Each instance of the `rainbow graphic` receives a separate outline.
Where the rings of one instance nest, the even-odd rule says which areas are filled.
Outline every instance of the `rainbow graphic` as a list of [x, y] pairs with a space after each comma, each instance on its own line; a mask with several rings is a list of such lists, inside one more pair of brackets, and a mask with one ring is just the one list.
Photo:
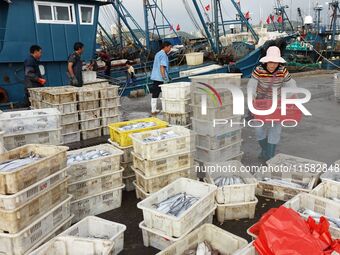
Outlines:
[[200, 82], [198, 83], [206, 88], [201, 88], [199, 87], [198, 89], [207, 94], [211, 99], [214, 103], [217, 108], [219, 106], [222, 107], [222, 100], [220, 94], [216, 91], [215, 87], [214, 89], [211, 85], [204, 83]]

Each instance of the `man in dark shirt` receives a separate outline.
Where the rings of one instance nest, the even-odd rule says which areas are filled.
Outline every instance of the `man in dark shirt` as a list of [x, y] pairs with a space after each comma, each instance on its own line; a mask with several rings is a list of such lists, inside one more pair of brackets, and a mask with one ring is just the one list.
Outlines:
[[69, 56], [68, 61], [68, 73], [70, 80], [71, 85], [73, 86], [82, 87], [83, 85], [82, 69], [83, 63], [81, 59], [81, 56], [84, 51], [84, 44], [80, 42], [78, 42], [74, 44], [74, 52]]

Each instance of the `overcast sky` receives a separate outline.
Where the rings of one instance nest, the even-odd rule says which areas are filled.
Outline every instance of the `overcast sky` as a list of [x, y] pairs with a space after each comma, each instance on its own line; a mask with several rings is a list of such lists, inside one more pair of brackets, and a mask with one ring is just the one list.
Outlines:
[[[183, 4], [183, 0], [162, 0], [163, 3], [163, 9], [171, 23], [175, 25], [180, 24], [182, 29], [183, 30], [189, 32], [195, 30]], [[252, 16], [252, 23], [257, 25], [260, 20], [260, 14], [261, 12], [264, 23], [268, 16], [273, 10], [276, 0], [241, 0], [241, 6], [244, 13], [249, 10]], [[328, 1], [300, 0], [281, 0], [282, 4], [289, 5], [289, 9], [287, 9], [288, 15], [292, 17], [293, 20], [296, 20], [298, 7], [302, 8], [303, 15], [308, 15], [309, 13], [314, 17], [313, 7], [317, 2], [323, 6], [324, 10], [322, 14], [323, 21], [328, 22], [327, 17], [329, 12], [326, 3]], [[124, 4], [142, 27], [144, 28], [144, 24], [142, 4], [143, 0], [123, 0]], [[236, 13], [230, 0], [222, 0], [224, 15], [229, 18], [234, 18]], [[201, 0], [204, 6], [205, 5], [211, 4], [211, 0]], [[185, 0], [189, 2], [192, 7], [191, 0]], [[309, 10], [309, 2], [311, 7]], [[159, 4], [162, 1], [158, 0]]]

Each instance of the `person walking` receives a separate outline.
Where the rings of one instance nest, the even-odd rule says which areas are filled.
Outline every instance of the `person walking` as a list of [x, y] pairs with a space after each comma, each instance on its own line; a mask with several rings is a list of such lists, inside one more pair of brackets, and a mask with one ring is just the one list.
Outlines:
[[82, 87], [83, 86], [83, 82], [82, 71], [83, 63], [81, 59], [81, 57], [84, 51], [84, 44], [80, 42], [76, 42], [74, 45], [74, 51], [68, 58], [68, 68], [67, 68], [69, 79], [70, 77], [70, 82], [72, 86]]
[[[253, 93], [253, 97], [255, 100], [265, 100], [272, 101], [273, 97], [273, 89], [278, 89], [278, 101], [281, 97], [281, 89], [284, 87], [296, 87], [296, 83], [293, 79], [284, 65], [286, 62], [281, 56], [281, 52], [279, 48], [275, 46], [270, 46], [267, 50], [266, 56], [260, 59], [261, 65], [257, 66], [253, 72], [248, 84], [252, 89]], [[257, 140], [261, 148], [261, 152], [259, 158], [264, 160], [268, 160], [274, 157], [277, 145], [280, 142], [282, 130], [281, 123], [277, 122], [271, 123], [271, 122], [255, 128]]]
[[167, 83], [169, 83], [169, 61], [168, 54], [171, 50], [173, 45], [169, 42], [163, 42], [161, 49], [156, 55], [154, 60], [153, 67], [151, 75], [151, 80], [153, 81], [153, 85], [151, 88], [152, 97], [151, 102], [151, 114], [154, 115], [158, 114], [160, 112], [157, 108], [157, 103], [159, 96], [161, 92], [161, 88], [158, 86]]

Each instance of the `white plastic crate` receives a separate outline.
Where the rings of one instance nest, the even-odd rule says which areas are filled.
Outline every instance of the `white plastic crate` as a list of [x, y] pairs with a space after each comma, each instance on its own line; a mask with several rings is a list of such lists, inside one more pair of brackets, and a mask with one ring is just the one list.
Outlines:
[[123, 182], [123, 169], [119, 170], [121, 171], [116, 171], [99, 176], [77, 182], [69, 183], [68, 189], [68, 193], [73, 196], [73, 200], [77, 200], [100, 193], [122, 186]]
[[[130, 136], [133, 142], [134, 153], [145, 159], [151, 160], [169, 156], [180, 153], [188, 153], [194, 150], [195, 146], [195, 134], [190, 130], [186, 128], [178, 126], [173, 127], [139, 133], [131, 134]], [[160, 141], [152, 142], [146, 142], [143, 140], [153, 137], [158, 137], [168, 133], [172, 133], [176, 135], [175, 137], [164, 139]]]
[[101, 124], [102, 126], [107, 128], [109, 132], [108, 126], [109, 124], [114, 123], [120, 122], [120, 115], [115, 115], [117, 116], [107, 117], [103, 117], [101, 120]]
[[104, 255], [114, 255], [114, 242], [106, 240], [98, 239], [91, 239], [71, 237], [56, 237], [42, 246], [38, 249], [29, 255], [80, 255], [78, 254], [87, 255], [93, 255], [97, 254]]
[[320, 178], [322, 181], [323, 182], [328, 182], [339, 185], [340, 183], [340, 161], [336, 161], [336, 162], [328, 167], [326, 171], [322, 174], [321, 174]]
[[2, 131], [0, 131], [0, 154], [5, 153], [3, 152], [7, 151], [5, 148], [4, 144], [4, 140], [3, 135], [4, 137], [4, 132]]
[[195, 106], [197, 105], [191, 105], [191, 106], [193, 113], [193, 117], [200, 120], [205, 120], [213, 122], [213, 121], [217, 119], [217, 120], [221, 119], [223, 120], [227, 118], [233, 117], [233, 106], [231, 105], [226, 105], [211, 107], [207, 107], [206, 110], [206, 114], [202, 114], [202, 107], [201, 105]]
[[[237, 176], [242, 178], [245, 183], [236, 185], [227, 185], [222, 187], [218, 187], [216, 194], [216, 200], [218, 204], [240, 203], [254, 201], [255, 199], [255, 190], [257, 185], [257, 181], [254, 177], [250, 172], [246, 172], [244, 167], [240, 161], [228, 161], [209, 165], [206, 169], [211, 169], [214, 171], [207, 172], [206, 178], [207, 182], [211, 184], [215, 184], [214, 179], [220, 177], [226, 177]], [[223, 167], [221, 168], [226, 170], [218, 171], [218, 167]]]
[[170, 99], [181, 100], [190, 98], [190, 90], [191, 83], [189, 82], [178, 82], [180, 83], [175, 83], [160, 85], [162, 91], [162, 95], [163, 99], [167, 99], [168, 100]]
[[28, 144], [37, 144], [56, 145], [60, 145], [62, 142], [61, 128], [56, 130], [44, 131], [41, 132], [25, 134], [21, 135], [7, 136], [4, 137], [4, 146], [7, 150], [11, 150]]
[[255, 248], [253, 244], [253, 243], [252, 241], [249, 245], [242, 249], [241, 249], [233, 254], [234, 255], [259, 255]]
[[83, 121], [80, 121], [80, 126], [82, 130], [94, 129], [100, 127], [101, 127], [101, 119], [99, 118], [95, 119]]
[[183, 153], [172, 155], [167, 157], [154, 160], [146, 160], [142, 158], [138, 155], [132, 152], [133, 158], [133, 164], [134, 168], [139, 170], [145, 177], [149, 177], [156, 176], [180, 169], [193, 167], [194, 162], [194, 158], [192, 153]]
[[124, 168], [123, 177], [127, 177], [130, 176], [135, 175], [135, 174], [132, 168], [133, 167], [133, 163], [131, 162], [127, 163], [121, 162], [121, 167]]
[[187, 65], [192, 66], [200, 65], [203, 64], [204, 57], [204, 53], [202, 52], [193, 52], [195, 53], [191, 53], [185, 54]]
[[65, 125], [74, 123], [79, 122], [79, 117], [78, 112], [74, 112], [76, 113], [66, 114], [61, 115], [61, 125]]
[[157, 255], [182, 255], [186, 251], [190, 249], [195, 248], [202, 242], [207, 241], [213, 248], [217, 250], [222, 254], [233, 254], [237, 251], [247, 246], [248, 242], [244, 239], [228, 232], [218, 227], [211, 224], [204, 224], [204, 225], [195, 230], [182, 239], [167, 248]]
[[100, 97], [101, 99], [117, 97], [119, 94], [119, 86], [109, 84], [108, 82], [102, 82], [100, 85]]
[[[207, 107], [217, 107], [217, 101], [212, 99], [212, 98], [205, 93], [202, 93], [201, 91], [199, 92], [192, 92], [191, 95], [191, 101], [193, 105], [201, 106], [202, 104], [202, 102], [203, 96], [207, 96]], [[220, 100], [221, 98], [222, 105], [231, 105], [233, 104], [233, 100], [232, 93], [229, 91], [221, 91], [223, 92], [219, 92]]]
[[89, 85], [78, 88], [77, 95], [78, 93], [78, 101], [82, 102], [85, 101], [97, 100], [100, 99], [99, 90], [99, 88]]
[[68, 152], [67, 155], [70, 156], [95, 150], [101, 150], [106, 151], [111, 154], [107, 156], [95, 159], [69, 164], [68, 175], [70, 175], [70, 182], [77, 182], [83, 180], [89, 179], [112, 172], [119, 171], [120, 169], [120, 158], [123, 153], [122, 151], [109, 144], [103, 144], [94, 146]]
[[101, 137], [102, 131], [102, 127], [99, 127], [99, 128], [84, 130], [81, 131], [81, 135], [83, 141], [84, 140], [100, 137]]
[[167, 122], [171, 125], [173, 125], [186, 126], [191, 124], [191, 112], [182, 114], [172, 113], [163, 112], [163, 120]]
[[228, 220], [247, 219], [253, 219], [255, 215], [255, 211], [257, 203], [258, 203], [258, 198], [257, 200], [256, 196], [254, 201], [240, 203], [222, 204], [217, 204], [217, 208], [216, 213], [218, 222], [221, 224]]
[[42, 101], [52, 104], [56, 104], [72, 103], [77, 102], [77, 92], [78, 88], [73, 86], [58, 86], [60, 87], [56, 87], [42, 91]]
[[78, 132], [66, 134], [62, 135], [62, 144], [67, 144], [76, 142], [80, 141], [80, 131], [78, 131]]
[[242, 73], [221, 73], [219, 74], [214, 74], [202, 75], [190, 77], [192, 81], [192, 92], [202, 92], [201, 88], [207, 88], [206, 86], [202, 85], [202, 83], [206, 84], [210, 86], [215, 89], [218, 93], [221, 93], [226, 91], [230, 92], [229, 86], [233, 86], [240, 87], [241, 85], [241, 79]]
[[310, 194], [311, 194], [322, 197], [327, 198], [331, 200], [340, 200], [340, 183], [328, 182], [323, 182], [314, 188]]
[[100, 214], [121, 207], [122, 197], [122, 190], [124, 189], [124, 185], [120, 187], [109, 191], [108, 191], [78, 200], [71, 203], [71, 211], [75, 216], [72, 221], [73, 223], [77, 222], [86, 217]]
[[140, 187], [137, 185], [136, 181], [133, 181], [133, 185], [135, 186], [136, 195], [137, 199], [143, 200], [144, 199], [150, 196], [150, 194], [146, 192]]
[[194, 75], [197, 75], [208, 72], [221, 68], [222, 66], [214, 64], [213, 65], [205, 66], [200, 68], [196, 68], [183, 71], [180, 71], [180, 77], [186, 77]]
[[67, 103], [57, 104], [53, 104], [46, 102], [43, 101], [41, 104], [43, 108], [55, 108], [59, 110], [61, 114], [69, 114], [77, 112], [78, 109], [77, 108], [78, 103], [77, 102]]
[[163, 250], [165, 249], [174, 243], [184, 238], [184, 237], [195, 229], [205, 224], [212, 224], [213, 220], [213, 216], [215, 211], [215, 207], [214, 209], [206, 214], [202, 217], [202, 221], [197, 224], [197, 225], [192, 227], [187, 233], [180, 237], [176, 238], [168, 236], [158, 231], [153, 229], [147, 228], [143, 221], [139, 224], [139, 228], [142, 230], [143, 238], [143, 242], [145, 247], [153, 247], [159, 250]]
[[37, 110], [14, 111], [4, 112], [0, 112], [0, 129], [6, 133], [6, 136], [20, 135], [41, 132], [46, 131], [55, 130], [60, 128], [60, 112], [56, 109], [41, 109]]
[[171, 113], [178, 113], [183, 114], [191, 111], [190, 100], [190, 99], [177, 100], [171, 99], [167, 99], [161, 98], [162, 105], [162, 109], [164, 112]]
[[[186, 233], [190, 228], [201, 220], [201, 215], [215, 207], [215, 202], [214, 198], [216, 190], [216, 186], [184, 178], [182, 178], [173, 182], [158, 192], [145, 199], [137, 204], [137, 207], [143, 211], [145, 225], [149, 228], [159, 230], [169, 236], [175, 237], [179, 237]], [[189, 195], [195, 196], [201, 198], [183, 214], [179, 217], [170, 216], [157, 211], [153, 206], [153, 204], [161, 202], [170, 197], [181, 192], [185, 192]]]
[[223, 118], [223, 121], [215, 121], [199, 120], [195, 118], [191, 118], [192, 122], [192, 128], [198, 135], [214, 137], [226, 134], [226, 133], [238, 130], [242, 128], [246, 125], [246, 121], [245, 120], [241, 120], [241, 117], [233, 117], [229, 118]]
[[111, 141], [111, 139], [108, 139], [108, 142], [113, 145], [117, 148], [121, 150], [124, 154], [121, 157], [121, 162], [124, 163], [129, 163], [133, 161], [132, 154], [131, 152], [133, 151], [133, 146], [129, 146], [125, 147], [118, 146], [120, 145], [116, 143]]
[[62, 126], [62, 135], [65, 135], [66, 134], [78, 132], [80, 130], [79, 125], [79, 123], [78, 122], [74, 123], [65, 125]]
[[133, 183], [136, 179], [135, 175], [130, 175], [132, 176], [127, 176], [123, 177], [123, 182], [125, 186], [124, 190], [128, 192], [136, 190], [135, 189], [135, 185], [134, 187]]
[[177, 169], [173, 171], [149, 177], [144, 176], [139, 170], [132, 168], [135, 172], [136, 176], [136, 181], [137, 183], [145, 192], [152, 193], [156, 192], [172, 182], [180, 178], [189, 178], [192, 171], [193, 171], [192, 168]]
[[110, 135], [110, 131], [108, 127], [102, 127], [102, 135], [105, 136], [109, 136]]
[[97, 78], [97, 73], [94, 71], [82, 71], [82, 76], [84, 84], [86, 84], [96, 82]]
[[100, 108], [101, 112], [101, 116], [104, 118], [115, 116], [119, 115], [120, 114], [119, 107], [115, 107], [113, 108]]
[[120, 97], [115, 97], [111, 98], [101, 99], [100, 104], [102, 109], [103, 108], [118, 108], [116, 107], [120, 106]]
[[242, 131], [240, 128], [239, 130], [228, 132], [222, 135], [212, 137], [204, 135], [197, 135], [196, 140], [196, 142], [197, 146], [206, 148], [212, 150], [217, 150], [235, 143], [241, 141], [242, 139]]
[[126, 230], [126, 226], [122, 224], [102, 219], [98, 217], [90, 216], [84, 219], [62, 233], [58, 236], [71, 236], [89, 239], [89, 240], [98, 239], [102, 239], [107, 240], [114, 241], [114, 246], [115, 254], [119, 254], [123, 250], [124, 246], [124, 233]]
[[32, 223], [32, 224], [23, 230], [18, 233], [14, 234], [10, 234], [0, 233], [0, 254], [13, 255], [20, 255], [24, 254], [42, 240], [46, 236], [52, 232], [53, 230], [57, 228], [69, 218], [70, 218], [70, 207], [71, 195], [69, 198]]
[[92, 110], [100, 108], [100, 100], [90, 100], [92, 101], [88, 101], [78, 102], [79, 110], [81, 111], [85, 111]]
[[49, 176], [42, 180], [23, 190], [13, 195], [0, 195], [0, 209], [3, 210], [13, 210], [18, 208], [30, 200], [33, 200], [45, 191], [53, 186], [57, 183], [66, 178], [67, 174], [67, 168], [66, 168], [62, 170], [50, 176]]
[[82, 111], [79, 112], [80, 120], [83, 121], [87, 120], [96, 119], [101, 117], [101, 110], [99, 109], [94, 109], [90, 110]]
[[226, 158], [232, 158], [240, 154], [241, 150], [241, 145], [243, 140], [240, 141], [216, 150], [212, 150], [202, 147], [197, 146], [196, 149], [196, 158], [202, 161], [207, 162], [222, 162], [226, 160]]

